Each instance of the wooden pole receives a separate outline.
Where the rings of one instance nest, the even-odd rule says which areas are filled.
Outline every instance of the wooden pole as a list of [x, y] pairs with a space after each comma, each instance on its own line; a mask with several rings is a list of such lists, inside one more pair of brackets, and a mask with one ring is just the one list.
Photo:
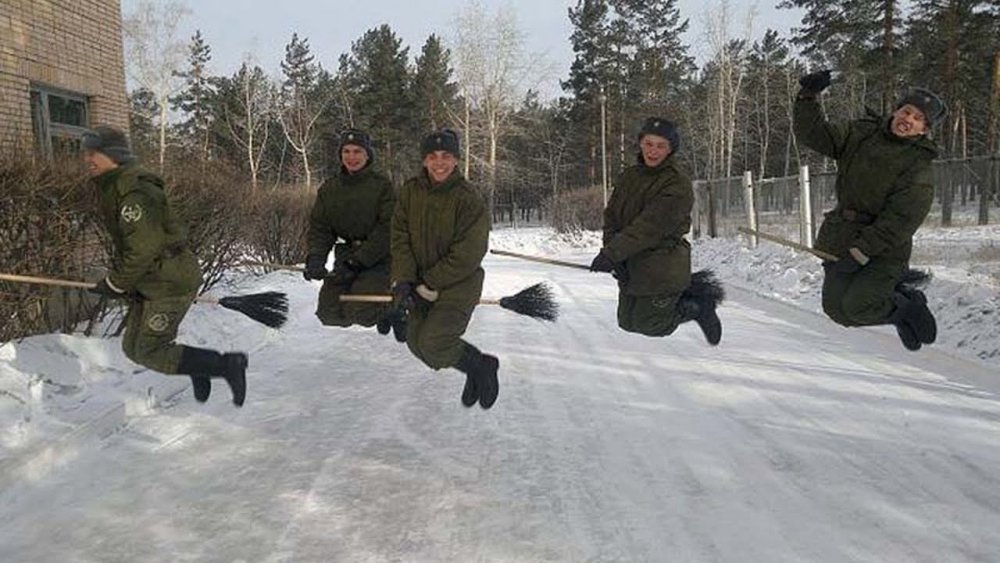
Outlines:
[[489, 251], [492, 254], [517, 258], [528, 261], [555, 265], [572, 268], [586, 270], [590, 270], [589, 266], [577, 263], [564, 261], [543, 257], [528, 255], [507, 251], [494, 249]]
[[751, 230], [744, 227], [739, 227], [738, 230], [743, 233], [757, 236], [763, 239], [783, 245], [790, 248], [812, 254], [826, 261], [836, 261], [840, 259], [836, 256], [826, 252], [803, 245], [787, 239], [766, 233]]

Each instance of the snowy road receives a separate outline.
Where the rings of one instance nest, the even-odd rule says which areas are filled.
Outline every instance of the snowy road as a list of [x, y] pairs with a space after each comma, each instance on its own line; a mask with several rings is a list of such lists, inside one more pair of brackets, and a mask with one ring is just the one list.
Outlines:
[[493, 411], [464, 410], [458, 401], [463, 379], [457, 372], [431, 373], [397, 345], [371, 331], [321, 329], [310, 313], [317, 288], [302, 282], [293, 297], [294, 315], [289, 327], [254, 355], [247, 406], [236, 411], [220, 385], [208, 406], [197, 405], [187, 392], [179, 403], [145, 417], [49, 474], [4, 491], [0, 499], [0, 562], [212, 561], [726, 561], [741, 562], [856, 561], [889, 562], [1000, 561], [1000, 383], [987, 370], [936, 352], [906, 353], [889, 329], [845, 331], [820, 317], [734, 290], [720, 314], [726, 327], [721, 347], [708, 348], [694, 325], [684, 326], [670, 339], [649, 339], [616, 331], [613, 285], [590, 274], [493, 258], [488, 263], [487, 296], [505, 294], [546, 277], [555, 282], [564, 313], [558, 325], [541, 324], [486, 306], [477, 310], [469, 340], [501, 357], [501, 395]]

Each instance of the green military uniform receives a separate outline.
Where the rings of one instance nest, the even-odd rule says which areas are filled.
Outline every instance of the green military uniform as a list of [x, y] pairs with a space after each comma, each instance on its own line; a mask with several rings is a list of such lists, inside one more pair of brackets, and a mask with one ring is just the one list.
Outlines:
[[433, 186], [425, 172], [407, 182], [402, 188], [392, 221], [392, 279], [398, 282], [422, 283], [440, 294], [434, 303], [421, 302], [409, 312], [407, 343], [411, 351], [433, 370], [456, 366], [468, 345], [461, 338], [470, 322], [473, 311], [481, 296], [484, 274], [481, 264], [488, 247], [489, 221], [485, 206], [477, 192], [456, 170], [445, 182]]
[[135, 362], [165, 374], [177, 374], [183, 348], [175, 343], [180, 323], [191, 305], [202, 282], [201, 272], [196, 259], [187, 247], [185, 230], [169, 208], [162, 179], [133, 164], [125, 164], [96, 177], [100, 193], [100, 213], [114, 246], [113, 269], [106, 280], [109, 286], [133, 298], [127, 314], [123, 346], [126, 356]]
[[351, 259], [361, 267], [356, 278], [348, 285], [339, 284], [329, 278], [325, 280], [321, 289], [316, 314], [324, 325], [347, 327], [356, 324], [368, 327], [375, 325], [389, 309], [388, 305], [366, 303], [340, 302], [340, 295], [346, 293], [369, 294], [386, 294], [389, 290], [389, 232], [395, 200], [392, 184], [386, 176], [376, 172], [370, 166], [354, 174], [343, 172], [328, 179], [320, 188], [311, 213], [308, 242], [310, 256], [327, 256], [332, 248], [335, 253], [335, 265]]
[[931, 161], [938, 155], [934, 143], [926, 137], [904, 138], [894, 135], [890, 130], [891, 117], [874, 117], [838, 124], [827, 123], [814, 96], [800, 95], [794, 106], [794, 125], [797, 138], [807, 146], [838, 162], [836, 185], [837, 206], [826, 214], [815, 244], [816, 248], [842, 258], [848, 256], [849, 249], [856, 248], [871, 260], [855, 274], [840, 274], [828, 269], [823, 288], [823, 309], [833, 321], [845, 326], [877, 325], [885, 323], [894, 309], [892, 298], [894, 288], [907, 268], [912, 248], [912, 237], [929, 212], [933, 198]]
[[672, 154], [654, 169], [641, 164], [626, 169], [617, 183], [604, 214], [603, 252], [619, 266], [618, 276], [620, 289], [618, 311], [618, 324], [624, 330], [650, 336], [664, 336], [673, 333], [683, 320], [677, 306], [683, 292], [691, 282], [690, 244], [683, 238], [690, 228], [693, 192], [690, 180], [678, 167]]

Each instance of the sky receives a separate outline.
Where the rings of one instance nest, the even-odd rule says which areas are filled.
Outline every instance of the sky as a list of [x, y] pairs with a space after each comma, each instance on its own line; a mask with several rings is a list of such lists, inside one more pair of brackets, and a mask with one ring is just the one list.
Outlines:
[[[351, 44], [367, 30], [387, 22], [409, 48], [411, 57], [416, 56], [427, 37], [433, 33], [449, 41], [453, 35], [453, 20], [468, 0], [265, 0], [186, 0], [190, 13], [181, 23], [182, 37], [189, 37], [199, 28], [212, 48], [213, 56], [212, 72], [231, 75], [248, 55], [269, 72], [277, 73], [284, 49], [294, 31], [308, 39], [316, 59], [329, 69], [337, 69], [339, 56], [349, 50]], [[569, 39], [571, 28], [567, 13], [568, 8], [576, 4], [576, 0], [482, 0], [487, 9], [494, 10], [506, 2], [512, 6], [525, 37], [526, 49], [538, 59], [544, 58], [546, 74], [539, 88], [547, 98], [559, 95], [559, 81], [567, 75], [573, 55]], [[800, 15], [797, 11], [775, 9], [778, 0], [730, 0], [734, 22], [743, 22], [749, 9], [754, 9], [754, 36], [759, 36], [770, 26], [784, 35], [799, 22]], [[685, 38], [693, 54], [702, 61], [708, 51], [703, 45], [704, 16], [708, 2], [701, 0], [680, 0], [679, 5], [683, 16], [690, 19], [690, 29]], [[122, 0], [122, 10], [126, 14], [134, 10], [138, 0]]]

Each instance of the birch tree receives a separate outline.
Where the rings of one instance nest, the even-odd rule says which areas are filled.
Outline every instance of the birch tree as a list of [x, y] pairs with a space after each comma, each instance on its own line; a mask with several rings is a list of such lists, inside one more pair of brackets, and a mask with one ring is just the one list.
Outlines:
[[176, 75], [184, 63], [187, 52], [186, 44], [178, 35], [179, 24], [190, 12], [184, 3], [178, 0], [169, 0], [165, 2], [155, 2], [151, 0], [137, 0], [135, 11], [123, 17], [123, 27], [126, 67], [130, 78], [153, 97], [158, 113], [154, 116], [148, 116], [156, 121], [159, 134], [158, 144], [159, 168], [163, 170], [167, 144], [168, 111], [171, 97], [178, 93], [183, 85], [183, 79]]

